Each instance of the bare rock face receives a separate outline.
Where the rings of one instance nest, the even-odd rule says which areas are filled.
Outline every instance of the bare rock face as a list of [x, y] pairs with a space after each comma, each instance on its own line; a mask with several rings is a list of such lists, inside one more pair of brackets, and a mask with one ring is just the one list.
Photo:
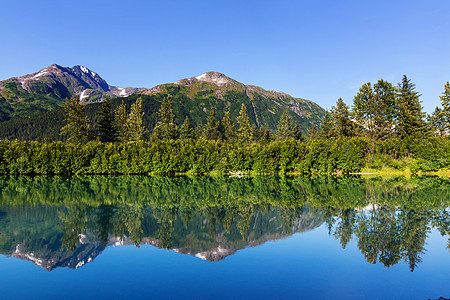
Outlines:
[[106, 247], [99, 242], [91, 242], [87, 243], [80, 243], [74, 251], [67, 250], [63, 247], [56, 249], [42, 249], [39, 254], [27, 251], [26, 243], [17, 245], [15, 251], [11, 253], [11, 257], [15, 257], [21, 259], [31, 261], [36, 265], [48, 271], [51, 271], [59, 267], [67, 267], [73, 269], [77, 269], [86, 264], [94, 260], [104, 249]]

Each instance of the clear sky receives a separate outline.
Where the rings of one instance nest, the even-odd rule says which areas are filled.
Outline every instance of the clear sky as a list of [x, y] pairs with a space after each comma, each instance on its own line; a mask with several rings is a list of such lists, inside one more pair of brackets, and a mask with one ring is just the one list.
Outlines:
[[0, 80], [35, 72], [53, 63], [65, 66], [83, 65], [98, 73], [111, 85], [142, 87], [150, 87], [188, 77], [196, 76], [208, 71], [218, 71], [243, 83], [257, 85], [266, 89], [286, 92], [294, 96], [311, 99], [328, 110], [340, 96], [349, 105], [360, 86], [367, 81], [374, 82], [381, 78], [397, 84], [404, 73], [416, 84], [426, 111], [431, 112], [438, 103], [445, 83], [450, 80], [450, 0], [370, 1], [324, 0], [270, 1], [236, 0], [216, 1], [134, 1], [102, 1], [30, 0], [12, 1], [0, 0], [0, 26], [1, 30], [0, 55]]

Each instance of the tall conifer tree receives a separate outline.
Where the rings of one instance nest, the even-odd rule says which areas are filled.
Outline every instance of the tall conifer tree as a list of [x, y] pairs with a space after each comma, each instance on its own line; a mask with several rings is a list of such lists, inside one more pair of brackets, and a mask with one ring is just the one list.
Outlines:
[[444, 125], [445, 129], [450, 130], [450, 83], [448, 82], [447, 82], [444, 88], [444, 92], [443, 93], [440, 97], [441, 104], [442, 106], [442, 110], [441, 112]]
[[296, 121], [293, 129], [294, 133], [294, 139], [299, 141], [303, 141], [305, 140], [304, 137], [303, 133], [298, 123]]
[[239, 138], [247, 141], [251, 141], [252, 137], [252, 129], [249, 118], [247, 112], [246, 106], [243, 103], [242, 105], [239, 116], [237, 117], [237, 121], [239, 125], [238, 134]]
[[284, 111], [280, 119], [277, 129], [277, 139], [282, 140], [294, 139], [295, 135], [295, 133], [293, 125], [292, 118], [287, 110], [284, 110]]
[[130, 112], [127, 119], [127, 127], [128, 137], [130, 141], [140, 141], [144, 139], [145, 129], [143, 123], [143, 118], [144, 114], [142, 104], [142, 98], [138, 98], [134, 104], [132, 104]]
[[186, 140], [187, 139], [195, 139], [196, 133], [195, 135], [195, 131], [191, 125], [190, 121], [188, 117], [186, 117], [186, 118], [180, 129], [180, 139]]
[[370, 138], [377, 140], [391, 135], [393, 130], [396, 118], [396, 98], [394, 85], [382, 79], [381, 79], [372, 87], [370, 82], [363, 85], [359, 90], [353, 101], [353, 116], [357, 124], [362, 128], [364, 128]]
[[426, 124], [424, 120], [425, 114], [422, 110], [422, 108], [419, 97], [422, 95], [415, 91], [415, 85], [404, 75], [401, 83], [398, 84], [397, 93], [398, 117], [398, 122], [396, 128], [398, 135], [403, 138], [410, 136], [422, 136], [427, 134]]
[[349, 107], [343, 102], [342, 98], [339, 98], [336, 103], [336, 106], [331, 107], [331, 113], [333, 120], [334, 125], [333, 128], [337, 136], [342, 137], [350, 137], [354, 135], [353, 128], [353, 124], [350, 117]]
[[64, 120], [66, 124], [61, 130], [61, 135], [68, 135], [68, 142], [73, 143], [84, 143], [92, 139], [90, 120], [85, 114], [85, 109], [77, 96], [70, 99], [66, 99], [66, 102], [64, 106], [65, 116]]
[[236, 132], [234, 123], [232, 120], [229, 112], [226, 112], [224, 117], [221, 123], [223, 128], [224, 134], [224, 138], [229, 141], [234, 141], [236, 138]]
[[116, 131], [114, 125], [114, 118], [112, 114], [111, 107], [111, 101], [108, 96], [101, 104], [98, 112], [97, 133], [100, 141], [105, 142], [114, 142], [116, 139]]
[[210, 115], [208, 118], [207, 123], [203, 129], [202, 135], [202, 139], [203, 138], [207, 140], [218, 140], [222, 139], [222, 134], [220, 131], [220, 123], [216, 121], [215, 114], [214, 110], [211, 110]]
[[332, 131], [333, 125], [332, 121], [331, 114], [327, 111], [321, 125], [320, 130], [318, 136], [319, 139], [328, 139], [332, 137]]
[[175, 122], [175, 118], [173, 113], [172, 100], [172, 96], [170, 95], [164, 98], [160, 109], [158, 113], [159, 121], [156, 126], [154, 130], [154, 134], [157, 138], [166, 140], [173, 139], [177, 139], [179, 135], [179, 131], [178, 127]]
[[441, 136], [445, 135], [446, 127], [446, 123], [441, 109], [437, 107], [436, 107], [434, 111], [431, 115], [428, 115], [428, 120], [434, 132]]
[[117, 138], [119, 142], [124, 142], [128, 141], [127, 126], [127, 117], [128, 119], [125, 103], [122, 101], [121, 105], [116, 109], [114, 117], [114, 126], [117, 134]]

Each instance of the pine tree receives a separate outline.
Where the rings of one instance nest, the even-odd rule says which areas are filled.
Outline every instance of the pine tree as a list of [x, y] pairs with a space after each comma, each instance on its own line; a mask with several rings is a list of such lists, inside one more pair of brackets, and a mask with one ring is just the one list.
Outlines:
[[427, 134], [426, 124], [424, 121], [425, 114], [422, 110], [422, 107], [419, 98], [421, 95], [415, 91], [415, 85], [404, 75], [401, 83], [398, 84], [397, 92], [398, 114], [398, 123], [396, 127], [397, 132], [400, 137], [403, 138], [410, 136], [422, 136]]
[[191, 125], [190, 121], [188, 117], [187, 116], [183, 124], [180, 129], [180, 139], [184, 140], [189, 139], [195, 139], [196, 136], [195, 131]]
[[177, 139], [179, 135], [179, 131], [178, 127], [175, 122], [175, 118], [173, 113], [172, 100], [172, 96], [170, 95], [164, 98], [160, 109], [158, 113], [159, 121], [156, 126], [154, 130], [154, 134], [156, 138], [167, 140], [173, 139]]
[[354, 135], [353, 130], [353, 124], [350, 118], [350, 114], [348, 106], [343, 102], [342, 98], [339, 98], [336, 103], [336, 106], [333, 106], [331, 110], [331, 114], [333, 121], [333, 129], [338, 137], [350, 137]]
[[85, 109], [77, 96], [72, 97], [74, 98], [68, 99], [67, 98], [64, 106], [65, 116], [65, 120], [66, 124], [61, 130], [61, 135], [69, 135], [68, 142], [71, 143], [84, 143], [92, 139], [90, 120], [85, 114]]
[[284, 111], [280, 119], [277, 129], [277, 139], [279, 140], [283, 140], [294, 139], [295, 135], [292, 119], [292, 118], [287, 110], [284, 110]]
[[445, 129], [450, 130], [450, 84], [448, 81], [444, 87], [444, 91], [440, 99], [442, 107], [442, 111], [441, 111]]
[[102, 103], [98, 111], [97, 134], [101, 142], [114, 142], [116, 139], [116, 131], [114, 125], [114, 118], [111, 111], [111, 101], [108, 96]]
[[223, 138], [222, 134], [220, 130], [220, 123], [216, 121], [215, 116], [214, 110], [211, 110], [210, 115], [208, 118], [207, 123], [203, 129], [202, 136], [203, 139], [210, 140], [219, 140]]
[[226, 113], [221, 123], [223, 128], [223, 130], [224, 138], [229, 141], [234, 141], [236, 138], [236, 133], [235, 126], [232, 120], [229, 112], [226, 112]]
[[140, 141], [144, 139], [145, 129], [143, 123], [143, 118], [144, 114], [142, 106], [142, 98], [138, 98], [134, 104], [132, 104], [131, 109], [126, 122], [128, 137], [129, 141]]
[[332, 136], [332, 132], [333, 126], [331, 114], [327, 111], [321, 125], [320, 130], [318, 136], [319, 139], [330, 139]]
[[117, 134], [117, 138], [119, 142], [124, 142], [128, 141], [127, 126], [127, 117], [128, 119], [125, 102], [124, 104], [123, 100], [121, 104], [116, 110], [114, 116], [114, 126]]
[[237, 117], [237, 121], [239, 125], [239, 128], [237, 132], [240, 139], [247, 141], [251, 141], [252, 137], [252, 129], [249, 118], [247, 112], [246, 106], [243, 103], [242, 105], [239, 116]]

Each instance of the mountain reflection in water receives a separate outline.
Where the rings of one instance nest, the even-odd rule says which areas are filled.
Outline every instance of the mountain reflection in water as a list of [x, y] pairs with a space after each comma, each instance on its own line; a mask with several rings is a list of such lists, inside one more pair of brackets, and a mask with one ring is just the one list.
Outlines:
[[449, 198], [449, 180], [437, 177], [399, 178], [361, 178], [357, 177], [329, 178], [278, 177], [260, 176], [241, 178], [214, 177], [122, 176], [115, 177], [88, 176], [84, 177], [0, 177], [0, 253], [27, 260], [49, 271], [59, 267], [78, 268], [92, 261], [108, 246], [147, 244], [195, 256], [208, 261], [219, 261], [241, 249], [258, 246], [268, 241], [286, 238], [295, 233], [313, 230], [323, 224], [344, 249], [351, 240], [355, 240], [361, 253], [369, 263], [380, 263], [387, 267], [406, 262], [412, 272], [419, 265], [424, 255], [427, 236], [434, 228], [447, 237], [450, 233]]

